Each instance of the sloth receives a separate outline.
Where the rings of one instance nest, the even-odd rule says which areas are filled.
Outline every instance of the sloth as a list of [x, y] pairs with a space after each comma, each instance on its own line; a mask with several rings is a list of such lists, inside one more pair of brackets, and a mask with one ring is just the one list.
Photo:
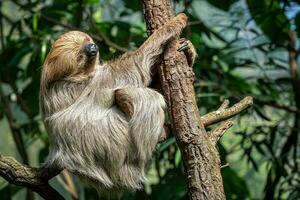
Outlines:
[[[186, 25], [187, 19], [186, 14], [179, 14], [151, 35], [137, 50], [126, 53], [117, 59], [100, 64], [98, 48], [90, 36], [85, 33], [77, 31], [71, 31], [64, 34], [55, 41], [43, 64], [40, 91], [40, 104], [43, 121], [49, 136], [50, 147], [48, 159], [46, 165], [65, 169], [85, 180], [100, 191], [119, 191], [140, 189], [145, 179], [145, 168], [161, 136], [164, 132], [164, 114], [165, 102], [163, 96], [156, 91], [148, 87], [151, 81], [151, 73], [153, 66], [161, 60], [161, 56], [168, 42], [178, 36]], [[188, 40], [181, 40], [180, 50], [186, 52], [195, 51]], [[190, 53], [189, 58], [194, 60], [194, 54]]]

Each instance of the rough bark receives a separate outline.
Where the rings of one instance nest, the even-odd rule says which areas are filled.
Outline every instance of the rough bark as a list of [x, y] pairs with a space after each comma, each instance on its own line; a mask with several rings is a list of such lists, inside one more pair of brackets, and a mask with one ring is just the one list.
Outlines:
[[10, 183], [13, 184], [26, 187], [38, 193], [42, 197], [47, 200], [63, 200], [64, 198], [54, 189], [49, 185], [48, 180], [55, 176], [59, 174], [61, 170], [53, 168], [43, 168], [45, 167], [37, 168], [29, 167], [23, 165], [17, 161], [12, 157], [6, 156], [2, 156], [0, 153], [0, 175]]
[[[188, 182], [188, 192], [190, 199], [225, 199], [220, 171], [220, 161], [218, 153], [215, 146], [209, 138], [200, 117], [196, 103], [195, 95], [193, 85], [194, 75], [187, 62], [185, 56], [177, 51], [177, 42], [175, 39], [166, 50], [164, 58], [164, 63], [159, 67], [159, 71], [163, 92], [167, 100], [168, 108], [172, 118], [173, 124], [173, 132], [182, 152], [184, 164], [185, 164]], [[143, 3], [148, 33], [151, 34], [174, 16], [169, 0], [151, 1], [144, 0]]]
[[[216, 138], [228, 128], [230, 123], [226, 123], [226, 125], [221, 127], [217, 133], [210, 136], [205, 129], [198, 110], [193, 86], [194, 74], [192, 70], [188, 65], [187, 60], [184, 54], [177, 51], [178, 41], [176, 38], [173, 42], [172, 40], [165, 52], [163, 63], [158, 67], [159, 71], [161, 86], [167, 102], [168, 110], [171, 115], [172, 121], [172, 130], [182, 153], [188, 182], [188, 194], [190, 199], [225, 199], [225, 197], [220, 169], [220, 163], [219, 154], [215, 146]], [[147, 27], [148, 34], [151, 34], [174, 16], [169, 0], [142, 0]], [[233, 116], [225, 114], [218, 121]], [[249, 104], [252, 104], [252, 98], [248, 98]], [[237, 111], [235, 108], [230, 113]], [[213, 116], [219, 116], [215, 112]]]

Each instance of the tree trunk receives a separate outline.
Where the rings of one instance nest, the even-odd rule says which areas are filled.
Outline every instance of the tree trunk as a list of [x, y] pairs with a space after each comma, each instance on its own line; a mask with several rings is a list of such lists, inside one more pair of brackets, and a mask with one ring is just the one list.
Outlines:
[[[161, 85], [167, 102], [168, 110], [171, 115], [172, 121], [172, 130], [182, 153], [184, 163], [188, 182], [188, 192], [189, 198], [194, 200], [199, 199], [225, 199], [221, 174], [220, 171], [220, 161], [218, 152], [213, 141], [206, 131], [203, 124], [200, 119], [200, 115], [198, 111], [193, 84], [194, 78], [194, 74], [192, 70], [188, 65], [185, 55], [177, 51], [178, 43], [177, 39], [170, 43], [164, 54], [164, 62], [159, 67], [158, 65]], [[144, 15], [146, 20], [148, 34], [151, 34], [174, 16], [169, 0], [143, 0]]]

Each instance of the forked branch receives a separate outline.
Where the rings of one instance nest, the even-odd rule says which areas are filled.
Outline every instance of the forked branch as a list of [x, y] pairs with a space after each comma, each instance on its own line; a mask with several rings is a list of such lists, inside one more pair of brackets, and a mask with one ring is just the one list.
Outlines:
[[253, 98], [249, 96], [248, 96], [244, 98], [244, 99], [237, 103], [232, 106], [233, 107], [227, 108], [230, 102], [227, 100], [225, 100], [218, 110], [208, 113], [201, 117], [201, 120], [205, 127], [228, 119], [238, 114], [249, 107], [253, 105]]

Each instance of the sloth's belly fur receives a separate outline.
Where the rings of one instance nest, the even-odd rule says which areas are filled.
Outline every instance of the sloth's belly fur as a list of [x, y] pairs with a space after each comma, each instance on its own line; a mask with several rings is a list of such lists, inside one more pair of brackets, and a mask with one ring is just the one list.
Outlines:
[[[145, 180], [144, 168], [151, 155], [156, 143], [150, 138], [151, 143], [145, 147], [151, 151], [145, 155], [138, 155], [138, 150], [133, 139], [131, 123], [122, 112], [119, 111], [116, 107], [104, 108], [99, 109], [94, 103], [86, 101], [82, 103], [76, 103], [65, 110], [48, 117], [45, 121], [46, 126], [49, 133], [50, 143], [50, 151], [48, 163], [53, 163], [78, 175], [98, 189], [113, 190], [127, 189], [132, 190], [139, 189]], [[151, 131], [157, 141], [162, 128], [157, 127]], [[145, 134], [150, 134], [148, 130], [144, 130]]]

